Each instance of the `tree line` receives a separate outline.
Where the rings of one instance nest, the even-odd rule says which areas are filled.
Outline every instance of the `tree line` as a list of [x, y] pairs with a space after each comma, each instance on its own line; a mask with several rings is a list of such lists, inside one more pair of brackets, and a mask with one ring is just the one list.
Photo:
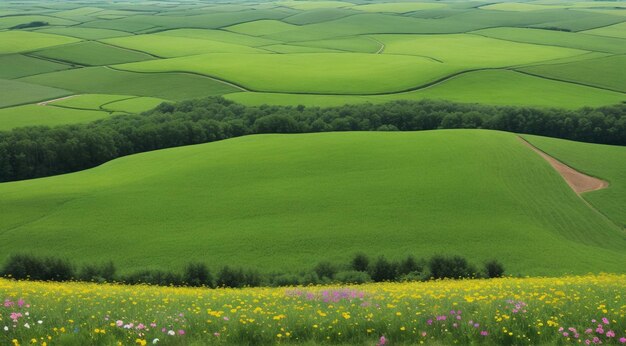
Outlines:
[[505, 268], [499, 261], [493, 260], [483, 263], [482, 268], [474, 266], [461, 256], [450, 256], [436, 255], [428, 259], [417, 259], [411, 255], [397, 261], [392, 261], [380, 256], [373, 260], [363, 253], [356, 253], [348, 263], [337, 264], [326, 261], [321, 262], [311, 269], [295, 273], [284, 273], [278, 272], [262, 273], [254, 269], [244, 269], [240, 267], [224, 266], [214, 274], [203, 262], [189, 262], [181, 272], [149, 269], [123, 274], [118, 273], [113, 262], [77, 266], [65, 259], [54, 257], [40, 257], [28, 254], [17, 254], [10, 256], [0, 271], [0, 275], [10, 279], [46, 281], [72, 281], [121, 283], [128, 284], [146, 284], [166, 286], [185, 286], [214, 288], [219, 287], [239, 288], [243, 287], [278, 286], [285, 286], [338, 283], [357, 284], [372, 282], [390, 282], [423, 281], [436, 279], [491, 278], [503, 277]]
[[626, 145], [626, 104], [594, 108], [583, 108], [576, 110], [492, 106], [472, 104], [463, 104], [441, 101], [395, 101], [383, 104], [347, 105], [327, 108], [296, 106], [244, 106], [217, 96], [175, 103], [162, 103], [153, 110], [140, 114], [116, 116], [86, 124], [64, 125], [51, 128], [43, 126], [18, 128], [0, 133], [0, 182], [28, 179], [72, 172], [93, 167], [118, 157], [153, 150], [202, 143], [251, 134], [268, 133], [296, 133], [338, 131], [410, 131], [461, 128], [481, 128], [539, 135], [603, 144]]

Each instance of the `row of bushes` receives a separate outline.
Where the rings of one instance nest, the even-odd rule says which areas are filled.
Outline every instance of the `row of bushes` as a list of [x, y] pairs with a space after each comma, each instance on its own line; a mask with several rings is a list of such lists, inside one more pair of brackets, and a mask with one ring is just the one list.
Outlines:
[[206, 265], [201, 263], [189, 263], [181, 273], [159, 270], [144, 270], [119, 276], [112, 261], [99, 265], [85, 265], [77, 269], [70, 261], [52, 257], [42, 258], [25, 254], [12, 255], [2, 269], [1, 274], [7, 278], [47, 281], [68, 281], [72, 280], [92, 282], [122, 282], [128, 284], [142, 284], [206, 287], [234, 287], [282, 286], [333, 283], [356, 283], [398, 281], [411, 281], [450, 278], [488, 278], [501, 277], [504, 273], [504, 267], [496, 260], [486, 262], [483, 269], [479, 270], [464, 258], [459, 256], [448, 257], [439, 255], [426, 260], [417, 260], [411, 255], [400, 261], [389, 261], [383, 256], [378, 257], [375, 261], [371, 261], [367, 255], [361, 253], [355, 255], [349, 264], [338, 265], [328, 262], [321, 262], [310, 271], [296, 274], [275, 273], [263, 274], [256, 270], [224, 266], [214, 276]]
[[577, 110], [529, 108], [525, 107], [500, 107], [439, 101], [396, 101], [383, 104], [348, 105], [330, 108], [270, 106], [248, 107], [217, 97], [175, 103], [164, 103], [144, 114], [115, 116], [87, 124], [46, 127], [28, 127], [0, 133], [0, 182], [27, 179], [71, 172], [93, 167], [118, 157], [152, 150], [210, 142], [243, 135], [262, 133], [295, 133], [337, 131], [409, 131], [456, 128], [484, 128], [609, 144], [626, 145], [626, 104], [597, 108], [584, 108]]

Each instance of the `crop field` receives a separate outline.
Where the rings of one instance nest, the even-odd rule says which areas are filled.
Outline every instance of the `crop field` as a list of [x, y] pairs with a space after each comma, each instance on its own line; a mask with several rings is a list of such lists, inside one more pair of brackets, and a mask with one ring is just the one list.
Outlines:
[[[624, 81], [626, 42], [623, 6], [607, 1], [545, 1], [493, 3], [442, 1], [436, 3], [420, 1], [367, 3], [344, 1], [295, 1], [258, 3], [146, 2], [137, 7], [96, 1], [78, 4], [9, 3], [0, 22], [0, 78], [64, 90], [76, 94], [115, 94], [171, 100], [180, 100], [219, 95], [251, 105], [267, 104], [325, 106], [402, 99], [413, 100], [429, 98], [476, 103], [571, 108], [616, 104], [626, 100]], [[0, 99], [0, 108], [42, 100], [34, 95], [17, 101]], [[3, 89], [13, 88], [11, 82], [1, 81]]]
[[[345, 261], [353, 252], [364, 251], [394, 257], [413, 252], [425, 257], [445, 250], [479, 260], [494, 256], [506, 263], [510, 273], [545, 274], [585, 273], [596, 268], [621, 272], [626, 256], [622, 250], [625, 242], [619, 226], [587, 206], [543, 159], [521, 143], [515, 134], [478, 130], [444, 130], [412, 133], [340, 133], [297, 135], [259, 135], [194, 146], [152, 152], [122, 158], [90, 170], [62, 176], [0, 184], [0, 253], [25, 247], [42, 254], [62, 253], [88, 261], [118, 259], [120, 269], [155, 268], [177, 268], [196, 258], [216, 267], [228, 263], [264, 268], [268, 270], [307, 269], [319, 260]], [[615, 182], [605, 194], [623, 195], [619, 189], [623, 174], [614, 173], [622, 167], [617, 155], [622, 155], [625, 148], [590, 145], [596, 156], [615, 161], [614, 170], [598, 175]], [[603, 199], [599, 191], [590, 202], [605, 212], [620, 223], [624, 218], [622, 197]], [[446, 217], [449, 208], [459, 211], [454, 218]], [[152, 253], [158, 243], [158, 257]], [[274, 249], [269, 257], [265, 249]], [[106, 205], [106, 213], [98, 212]]]
[[626, 276], [605, 274], [554, 278], [509, 278], [484, 280], [436, 281], [425, 283], [390, 283], [353, 286], [327, 286], [280, 288], [219, 289], [108, 285], [81, 283], [37, 283], [0, 280], [0, 293], [4, 301], [0, 314], [8, 326], [0, 336], [3, 344], [126, 345], [297, 344], [405, 345], [418, 343], [436, 344], [537, 345], [560, 344], [622, 344], [626, 342], [626, 302], [623, 292]]
[[[353, 95], [295, 95], [274, 93], [240, 92], [225, 95], [229, 99], [247, 105], [261, 105], [266, 103], [296, 106], [300, 104], [308, 106], [335, 106], [345, 104], [380, 103], [392, 100], [417, 100], [422, 99], [445, 100], [467, 103], [481, 102], [486, 104], [548, 107], [552, 106], [557, 102], [563, 105], [562, 108], [569, 108], [574, 109], [586, 106], [598, 106], [621, 102], [623, 94], [610, 90], [600, 90], [583, 85], [562, 82], [557, 80], [535, 78], [530, 75], [508, 70], [484, 70], [464, 73], [423, 89], [398, 94], [357, 96]], [[622, 79], [615, 79], [615, 83], [622, 83]], [[615, 72], [618, 78], [621, 73]], [[608, 68], [603, 70], [608, 73]]]
[[28, 105], [9, 107], [0, 109], [0, 131], [13, 129], [18, 127], [31, 126], [50, 126], [61, 125], [71, 123], [85, 123], [108, 117], [109, 113], [97, 110], [83, 109], [64, 108], [52, 106]]

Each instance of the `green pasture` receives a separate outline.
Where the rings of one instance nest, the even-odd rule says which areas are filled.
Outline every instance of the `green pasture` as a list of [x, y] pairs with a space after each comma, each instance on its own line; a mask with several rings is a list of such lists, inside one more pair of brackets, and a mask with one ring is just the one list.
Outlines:
[[446, 7], [446, 5], [441, 3], [421, 2], [389, 2], [387, 3], [375, 3], [355, 6], [350, 8], [352, 9], [362, 11], [378, 13], [404, 13], [417, 11], [424, 10], [442, 8]]
[[37, 30], [37, 32], [54, 34], [73, 37], [90, 40], [97, 40], [106, 38], [126, 36], [130, 33], [121, 31], [108, 29], [99, 29], [95, 28], [77, 27], [73, 26], [71, 27], [53, 27], [45, 28]]
[[128, 98], [108, 103], [102, 106], [103, 109], [114, 112], [136, 113], [140, 113], [152, 109], [162, 103], [168, 101], [163, 99], [148, 97], [135, 97], [133, 98]]
[[626, 151], [624, 147], [616, 146], [601, 145], [556, 139], [538, 136], [524, 135], [524, 138], [537, 147], [553, 156], [559, 160], [587, 174], [601, 178], [609, 182], [609, 188], [585, 193], [583, 197], [603, 214], [621, 227], [626, 229], [626, 170], [624, 166], [626, 159]]
[[54, 62], [33, 57], [17, 54], [12, 54], [8, 55], [0, 55], [0, 78], [10, 79], [50, 72], [62, 70], [69, 68], [70, 66], [66, 64]]
[[547, 107], [557, 107], [575, 109], [586, 106], [599, 106], [615, 104], [626, 101], [626, 94], [536, 77], [508, 70], [486, 70], [464, 73], [429, 87], [409, 92], [386, 95], [355, 96], [345, 95], [299, 95], [280, 93], [259, 93], [245, 92], [229, 94], [226, 98], [248, 105], [256, 105], [271, 104], [282, 105], [331, 106], [369, 102], [378, 103], [394, 100], [417, 100], [426, 99], [447, 100], [465, 103], [479, 103], [497, 105], [509, 105]]
[[621, 23], [609, 26], [603, 27], [598, 28], [582, 32], [585, 34], [593, 35], [597, 35], [611, 37], [626, 39], [626, 21]]
[[49, 34], [35, 32], [21, 31], [0, 31], [0, 42], [3, 42], [0, 46], [0, 54], [6, 54], [24, 52], [40, 49], [53, 46], [61, 45], [78, 42], [78, 39], [64, 36]]
[[102, 41], [115, 46], [142, 51], [154, 55], [162, 57], [175, 57], [200, 54], [205, 53], [267, 53], [267, 51], [243, 45], [209, 40], [184, 37], [153, 34], [146, 35], [138, 35], [107, 39]]
[[271, 40], [248, 35], [235, 33], [224, 30], [196, 29], [175, 29], [158, 32], [154, 35], [180, 37], [194, 39], [205, 39], [207, 40], [239, 45], [254, 47], [262, 46], [280, 43], [280, 41]]
[[29, 103], [47, 100], [69, 95], [73, 92], [58, 88], [40, 85], [14, 80], [0, 79], [0, 108], [9, 106]]
[[[114, 260], [122, 271], [149, 268], [179, 268], [189, 261], [200, 260], [214, 268], [227, 264], [270, 270], [292, 271], [312, 268], [319, 260], [346, 262], [358, 250], [395, 259], [410, 253], [424, 258], [437, 253], [458, 254], [478, 262], [495, 257], [504, 263], [509, 274], [550, 275], [596, 271], [623, 272], [625, 240], [622, 229], [589, 207], [576, 195], [548, 163], [511, 133], [477, 130], [443, 130], [418, 132], [370, 132], [249, 136], [207, 144], [156, 151], [117, 159], [94, 169], [55, 177], [0, 184], [0, 253], [7, 254], [18, 248], [44, 255], [66, 256], [80, 262]], [[619, 160], [625, 149], [595, 146], [588, 153], [608, 160]], [[623, 209], [615, 216], [623, 219]], [[624, 179], [621, 174], [611, 179]]]
[[147, 54], [93, 41], [87, 41], [74, 44], [65, 45], [58, 47], [53, 47], [31, 53], [38, 56], [55, 60], [79, 64], [89, 66], [98, 66], [155, 59]]
[[325, 93], [366, 94], [399, 91], [412, 88], [444, 76], [459, 69], [455, 67], [440, 63], [424, 57], [399, 55], [348, 53], [261, 54], [228, 54], [208, 54], [119, 65], [116, 67], [129, 71], [148, 72], [184, 71], [202, 74], [223, 79], [256, 91], [290, 92], [301, 93]]
[[292, 24], [301, 25], [317, 23], [329, 21], [352, 15], [359, 12], [348, 9], [338, 8], [324, 8], [320, 9], [317, 9], [301, 12], [285, 18], [281, 21]]
[[233, 87], [206, 77], [184, 73], [137, 73], [125, 71], [120, 71], [105, 67], [91, 67], [37, 75], [20, 79], [27, 82], [56, 87], [74, 91], [76, 93], [117, 94], [154, 97], [175, 100], [181, 100], [209, 96], [220, 95], [240, 90]]
[[609, 37], [600, 37], [589, 34], [525, 28], [492, 28], [473, 32], [474, 34], [483, 35], [489, 37], [516, 42], [522, 42], [551, 46], [574, 48], [583, 50], [609, 53], [616, 54], [622, 54], [626, 53], [626, 39], [622, 39]]
[[487, 70], [465, 73], [433, 86], [408, 93], [380, 96], [376, 97], [383, 100], [402, 99], [431, 99], [448, 100], [467, 103], [481, 103], [497, 105], [509, 105], [547, 107], [557, 107], [574, 109], [586, 106], [598, 106], [615, 104], [626, 101], [626, 94], [531, 76], [508, 70]]
[[244, 34], [254, 36], [263, 36], [290, 30], [297, 28], [297, 26], [286, 23], [276, 20], [262, 20], [258, 21], [248, 22], [232, 26], [225, 28], [225, 29], [230, 31], [236, 33]]
[[298, 45], [310, 47], [316, 47], [350, 52], [367, 53], [374, 53], [378, 52], [383, 48], [381, 43], [370, 37], [364, 36], [352, 36], [354, 37], [349, 37], [315, 41], [293, 42], [292, 45]]
[[309, 1], [289, 0], [284, 1], [278, 1], [274, 3], [281, 6], [282, 6], [300, 10], [310, 10], [330, 8], [339, 8], [350, 7], [354, 5], [354, 4], [350, 2], [338, 1]]
[[550, 46], [526, 44], [466, 34], [452, 34], [450, 35], [378, 35], [372, 36], [385, 45], [384, 54], [392, 54], [415, 55], [434, 59], [444, 64], [449, 64], [471, 68], [498, 67], [512, 66], [568, 57], [582, 54], [586, 51]]
[[105, 104], [134, 97], [135, 96], [122, 95], [94, 94], [81, 94], [77, 95], [74, 95], [71, 97], [56, 101], [49, 104], [58, 107], [62, 107], [79, 109], [96, 110], [103, 110], [102, 107]]
[[587, 60], [575, 61], [563, 64], [531, 66], [519, 69], [522, 71], [551, 78], [614, 90], [624, 93], [626, 90], [626, 60], [626, 55], [617, 55], [615, 56], [603, 57]]
[[46, 106], [33, 104], [0, 109], [0, 131], [9, 130], [20, 127], [31, 126], [52, 126], [79, 123], [86, 123], [108, 117], [110, 114], [104, 111], [77, 109], [53, 106], [54, 102]]
[[71, 25], [78, 24], [78, 22], [66, 19], [51, 16], [41, 15], [16, 15], [10, 16], [0, 17], [0, 29], [6, 29], [14, 27], [23, 24], [25, 24], [37, 21], [46, 22], [52, 25]]

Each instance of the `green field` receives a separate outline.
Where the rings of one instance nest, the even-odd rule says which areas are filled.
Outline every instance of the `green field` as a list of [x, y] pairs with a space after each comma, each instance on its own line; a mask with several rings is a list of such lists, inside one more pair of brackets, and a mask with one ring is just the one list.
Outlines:
[[109, 116], [109, 113], [102, 111], [81, 109], [65, 108], [49, 105], [45, 106], [35, 105], [25, 105], [23, 106], [10, 107], [0, 109], [0, 131], [9, 130], [19, 127], [32, 126], [51, 126], [80, 123], [86, 123], [105, 118]]
[[23, 104], [47, 100], [69, 95], [72, 93], [69, 91], [57, 88], [44, 86], [12, 80], [0, 79], [0, 95], [3, 95], [0, 99], [0, 108], [10, 106]]
[[[344, 261], [358, 250], [395, 257], [410, 253], [425, 257], [435, 253], [455, 253], [477, 260], [500, 258], [510, 273], [543, 274], [584, 273], [597, 270], [623, 272], [625, 241], [622, 229], [586, 205], [541, 157], [520, 142], [515, 134], [477, 129], [395, 133], [339, 133], [296, 135], [257, 135], [201, 145], [152, 152], [121, 158], [87, 171], [55, 177], [0, 184], [0, 249], [4, 255], [19, 247], [41, 254], [61, 254], [86, 261], [114, 260], [123, 270], [143, 268], [178, 268], [189, 260], [202, 260], [213, 267], [230, 264], [289, 271], [310, 268], [319, 260]], [[589, 194], [594, 205], [617, 220], [624, 221], [624, 208], [602, 204], [622, 200], [620, 162], [596, 171], [614, 184], [608, 189], [619, 196]], [[607, 162], [619, 162], [625, 148], [588, 145], [587, 153]], [[597, 159], [580, 153], [581, 166]], [[568, 150], [569, 142], [553, 140], [554, 146]]]
[[622, 227], [626, 229], [626, 172], [623, 165], [626, 160], [626, 151], [623, 147], [600, 145], [594, 145], [586, 143], [560, 140], [544, 137], [525, 135], [524, 138], [542, 150], [549, 153], [561, 161], [580, 170], [592, 176], [601, 177], [610, 183], [610, 188], [586, 193], [583, 197], [587, 200], [603, 214]]
[[0, 31], [0, 42], [2, 42], [2, 46], [0, 48], [0, 54], [16, 53], [30, 51], [47, 47], [77, 42], [80, 40], [64, 36], [34, 32], [14, 31]]
[[72, 63], [88, 66], [98, 66], [155, 59], [152, 56], [139, 52], [91, 41], [90, 41], [58, 47], [54, 47], [34, 52], [33, 55], [60, 61]]
[[[118, 65], [120, 69], [137, 72], [158, 72], [181, 71], [201, 74], [233, 82], [250, 90], [275, 92], [368, 94], [401, 91], [434, 80], [443, 75], [458, 70], [454, 67], [441, 64], [424, 57], [400, 55], [372, 54], [318, 53], [287, 54], [209, 54]], [[281, 69], [271, 69], [279, 65]]]
[[277, 104], [284, 105], [331, 106], [362, 103], [379, 103], [394, 100], [419, 100], [424, 99], [447, 100], [465, 103], [480, 103], [496, 105], [509, 105], [570, 108], [574, 109], [586, 106], [598, 106], [626, 101], [626, 96], [622, 93], [547, 79], [539, 78], [513, 71], [505, 70], [485, 70], [462, 74], [426, 88], [404, 93], [371, 96], [335, 95], [291, 95], [287, 94], [243, 92], [228, 94], [226, 98], [248, 105]]
[[10, 54], [8, 55], [0, 55], [0, 78], [11, 79], [32, 75], [56, 71], [63, 70], [71, 67], [67, 64], [49, 61], [18, 54]]
[[[174, 101], [219, 95], [248, 104], [263, 104], [324, 106], [403, 99], [410, 100], [429, 98], [462, 102], [504, 105], [572, 108], [615, 104], [625, 100], [626, 38], [622, 5], [604, 1], [565, 2], [560, 0], [521, 2], [392, 1], [387, 2], [331, 1], [277, 1], [265, 3], [228, 2], [222, 3], [169, 3], [149, 1], [140, 4], [110, 3], [94, 0], [83, 3], [10, 3], [0, 11], [0, 78], [26, 82], [30, 85], [60, 89], [76, 94], [114, 94], [138, 98], [128, 102], [128, 111], [137, 111], [157, 102], [148, 98]], [[0, 97], [0, 107], [40, 101], [40, 94], [25, 96], [23, 84], [6, 97]], [[43, 26], [28, 27], [33, 22], [44, 22]], [[27, 26], [16, 30], [15, 25]]]
[[137, 73], [116, 70], [105, 67], [91, 67], [38, 75], [19, 79], [27, 82], [67, 89], [79, 93], [121, 94], [128, 95], [157, 97], [174, 100], [178, 100], [224, 94], [231, 92], [238, 91], [238, 89], [206, 77], [182, 73], [161, 73], [157, 74]]
[[577, 61], [562, 64], [533, 66], [520, 69], [522, 71], [537, 75], [543, 76], [560, 80], [578, 83], [617, 91], [622, 93], [626, 92], [626, 69], [622, 68], [626, 63], [626, 55], [617, 55], [615, 56], [603, 57], [594, 59]]

